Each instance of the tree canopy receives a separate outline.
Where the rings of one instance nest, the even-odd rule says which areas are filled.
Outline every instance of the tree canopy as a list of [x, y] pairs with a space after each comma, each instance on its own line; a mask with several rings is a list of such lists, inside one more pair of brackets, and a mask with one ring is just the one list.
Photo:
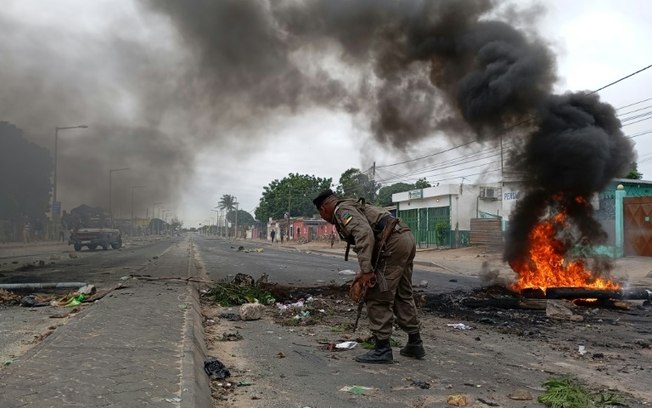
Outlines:
[[46, 219], [45, 213], [49, 211], [51, 183], [50, 177], [53, 169], [53, 163], [48, 150], [28, 141], [23, 135], [23, 131], [8, 122], [0, 122], [0, 220], [23, 221], [27, 219], [34, 221]]
[[642, 173], [638, 171], [637, 163], [636, 162], [632, 163], [631, 168], [629, 172], [624, 178], [629, 179], [637, 179], [639, 180], [643, 178], [643, 174]]
[[342, 173], [339, 181], [340, 185], [337, 188], [337, 194], [343, 197], [350, 198], [364, 198], [368, 201], [375, 202], [376, 198], [376, 193], [381, 185], [371, 180], [367, 174], [361, 172], [360, 169], [355, 168], [351, 168]]
[[228, 194], [224, 194], [220, 199], [218, 203], [218, 208], [222, 210], [226, 210], [228, 212], [234, 210], [236, 207], [237, 202], [236, 201], [236, 197]]
[[313, 198], [318, 195], [320, 191], [324, 190], [330, 187], [333, 179], [327, 178], [320, 178], [313, 175], [303, 175], [296, 173], [291, 173], [280, 181], [277, 179], [272, 181], [269, 185], [264, 187], [261, 199], [258, 206], [255, 211], [256, 219], [265, 222], [270, 218], [277, 219], [283, 218], [288, 211], [291, 217], [295, 217], [300, 216], [309, 217], [313, 215], [317, 212], [312, 202]]
[[417, 180], [416, 184], [401, 183], [397, 183], [390, 185], [381, 187], [379, 191], [376, 199], [375, 204], [384, 207], [390, 206], [393, 204], [392, 199], [392, 195], [401, 192], [424, 188], [431, 187], [431, 184], [424, 178]]

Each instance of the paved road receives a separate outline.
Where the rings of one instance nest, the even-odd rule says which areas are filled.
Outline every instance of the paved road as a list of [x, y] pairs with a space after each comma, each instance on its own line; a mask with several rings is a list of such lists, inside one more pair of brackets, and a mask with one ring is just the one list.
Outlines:
[[[299, 286], [313, 286], [331, 283], [342, 284], [352, 279], [354, 275], [342, 273], [342, 271], [358, 271], [358, 265], [354, 256], [350, 257], [348, 262], [344, 260], [344, 253], [332, 254], [313, 251], [303, 251], [279, 245], [273, 246], [252, 241], [241, 241], [235, 242], [214, 238], [210, 238], [197, 234], [193, 237], [200, 250], [201, 256], [211, 279], [218, 281], [240, 273], [247, 273], [256, 279], [266, 272], [269, 276], [270, 282]], [[477, 278], [453, 273], [443, 268], [425, 266], [416, 264], [414, 269], [413, 282], [418, 283], [422, 281], [428, 281], [427, 292], [438, 293], [459, 289], [467, 289], [479, 286], [481, 282]], [[255, 251], [262, 248], [262, 252]]]

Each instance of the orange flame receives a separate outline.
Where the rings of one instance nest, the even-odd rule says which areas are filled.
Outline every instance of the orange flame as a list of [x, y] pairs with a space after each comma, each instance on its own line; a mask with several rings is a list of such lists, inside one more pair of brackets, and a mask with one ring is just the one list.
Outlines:
[[564, 245], [556, 236], [558, 226], [568, 227], [566, 221], [567, 217], [566, 213], [562, 211], [536, 225], [529, 235], [530, 248], [529, 253], [529, 258], [524, 261], [511, 261], [510, 266], [518, 275], [518, 281], [511, 286], [515, 290], [519, 290], [531, 288], [545, 290], [550, 287], [580, 287], [596, 289], [619, 289], [620, 285], [610, 280], [597, 277], [589, 270], [585, 269], [585, 259], [565, 260]]

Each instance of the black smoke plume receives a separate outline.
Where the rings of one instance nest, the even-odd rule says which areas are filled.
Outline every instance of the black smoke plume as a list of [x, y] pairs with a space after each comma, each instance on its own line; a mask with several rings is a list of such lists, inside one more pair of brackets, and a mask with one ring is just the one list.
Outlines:
[[[11, 88], [2, 91], [0, 116], [26, 117], [16, 103], [26, 91], [38, 107], [27, 118], [42, 124], [44, 117], [84, 117], [89, 111], [113, 124], [123, 117], [118, 106], [133, 107], [140, 120], [97, 135], [94, 139], [139, 136], [119, 165], [128, 166], [136, 160], [132, 152], [152, 155], [146, 162], [168, 190], [177, 189], [192, 172], [192, 157], [211, 143], [252, 146], [268, 135], [263, 130], [270, 119], [301, 113], [316, 106], [348, 112], [369, 130], [378, 143], [401, 154], [425, 140], [440, 138], [462, 142], [476, 140], [495, 145], [509, 134], [527, 192], [511, 219], [506, 258], [520, 257], [527, 246], [520, 245], [555, 195], [587, 197], [623, 171], [633, 158], [632, 145], [622, 136], [612, 108], [587, 93], [553, 95], [552, 87], [556, 80], [555, 59], [545, 42], [534, 33], [518, 27], [530, 27], [531, 9], [521, 14], [493, 0], [138, 0], [136, 8], [140, 20], [151, 29], [144, 34], [127, 22], [106, 41], [109, 55], [94, 55], [93, 48], [79, 39], [59, 38], [40, 59], [58, 61], [62, 45], [80, 47], [86, 52], [77, 59], [85, 69], [71, 72], [51, 64], [26, 74], [25, 69], [39, 64], [0, 65], [0, 80]], [[577, 211], [580, 226], [590, 232], [594, 229], [589, 212]], [[23, 49], [9, 41], [2, 43], [3, 55], [17, 56]], [[102, 166], [108, 168], [113, 161], [105, 159]], [[174, 178], [167, 169], [177, 168]]]
[[[367, 117], [376, 140], [388, 146], [403, 149], [424, 138], [442, 134], [449, 138], [495, 142], [509, 133], [518, 137], [513, 154], [526, 191], [511, 218], [505, 260], [521, 259], [528, 250], [528, 234], [551, 205], [561, 205], [568, 211], [584, 238], [593, 243], [602, 243], [607, 236], [593, 217], [589, 202], [591, 194], [601, 191], [611, 179], [625, 173], [633, 158], [632, 144], [624, 137], [612, 106], [600, 102], [598, 96], [584, 92], [554, 95], [551, 90], [556, 78], [554, 57], [545, 43], [534, 34], [518, 29], [508, 21], [490, 18], [498, 13], [496, 2], [485, 0], [448, 1], [330, 0], [294, 1], [207, 1], [165, 2], [152, 0], [147, 3], [170, 16], [188, 43], [197, 48], [203, 62], [203, 73], [217, 86], [254, 96], [256, 105], [314, 103], [348, 104]], [[322, 82], [299, 70], [296, 56], [311, 56], [315, 48], [336, 53], [340, 62], [353, 71], [352, 80], [358, 75], [362, 78], [358, 87], [346, 87], [347, 78], [337, 79], [324, 68]], [[257, 86], [251, 87], [251, 78], [256, 78]], [[324, 92], [325, 87], [339, 92]]]

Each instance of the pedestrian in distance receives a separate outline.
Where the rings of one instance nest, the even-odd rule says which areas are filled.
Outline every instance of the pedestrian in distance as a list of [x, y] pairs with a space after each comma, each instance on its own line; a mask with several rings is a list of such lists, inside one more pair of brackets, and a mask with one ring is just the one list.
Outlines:
[[276, 231], [273, 229], [272, 231], [271, 229], [270, 235], [272, 244], [274, 243], [275, 235], [276, 235]]
[[351, 288], [352, 297], [359, 296], [366, 306], [370, 329], [375, 339], [375, 348], [354, 359], [362, 363], [387, 364], [394, 362], [390, 340], [394, 322], [408, 334], [408, 343], [399, 351], [402, 356], [420, 359], [426, 355], [420, 335], [420, 326], [413, 296], [412, 281], [413, 263], [416, 251], [415, 239], [409, 228], [385, 210], [365, 203], [363, 199], [357, 200], [339, 198], [329, 189], [320, 193], [313, 201], [323, 219], [334, 225], [341, 239], [347, 242], [346, 260], [349, 246], [353, 245], [358, 259], [360, 270], [356, 275]]

